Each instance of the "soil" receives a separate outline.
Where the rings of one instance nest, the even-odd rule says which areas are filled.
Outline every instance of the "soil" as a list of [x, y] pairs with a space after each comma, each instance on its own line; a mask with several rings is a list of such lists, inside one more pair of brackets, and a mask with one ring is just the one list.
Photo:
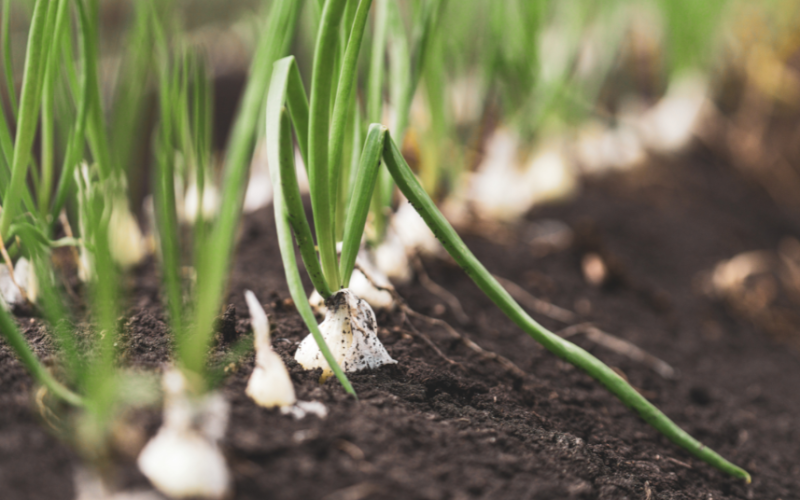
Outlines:
[[[785, 237], [800, 238], [800, 213], [785, 211], [759, 187], [697, 146], [687, 158], [656, 160], [645, 169], [583, 181], [580, 195], [568, 202], [536, 208], [522, 223], [486, 234], [465, 232], [466, 243], [493, 273], [517, 283], [532, 294], [578, 314], [606, 332], [633, 343], [675, 367], [679, 376], [667, 380], [645, 365], [593, 343], [580, 333], [571, 338], [625, 375], [631, 383], [691, 434], [752, 473], [754, 483], [747, 485], [701, 463], [659, 435], [588, 376], [550, 354], [519, 330], [447, 259], [424, 260], [430, 278], [456, 295], [470, 319], [462, 325], [444, 302], [416, 281], [398, 289], [415, 311], [442, 319], [487, 350], [507, 357], [527, 374], [522, 378], [496, 361], [480, 356], [440, 328], [415, 318], [411, 329], [400, 312], [378, 312], [381, 338], [397, 365], [350, 376], [360, 400], [350, 399], [333, 379], [320, 386], [317, 373], [304, 372], [291, 357], [307, 331], [289, 299], [278, 254], [271, 207], [246, 218], [230, 287], [230, 305], [219, 323], [221, 343], [214, 356], [223, 354], [234, 339], [249, 335], [249, 322], [242, 291], [250, 288], [263, 301], [274, 326], [273, 343], [290, 368], [299, 399], [323, 401], [329, 413], [325, 420], [312, 416], [299, 420], [257, 407], [243, 392], [254, 362], [252, 353], [235, 365], [221, 387], [232, 404], [231, 422], [223, 446], [235, 478], [235, 499], [275, 499], [793, 499], [800, 498], [800, 352], [796, 349], [800, 323], [781, 336], [709, 295], [704, 284], [716, 263], [748, 250], [775, 250]], [[3, 499], [72, 499], [76, 455], [46, 429], [31, 395], [31, 381], [5, 345], [0, 345], [0, 494]], [[132, 365], [158, 369], [169, 360], [169, 344], [154, 263], [148, 262], [131, 277], [132, 299], [124, 324], [123, 354]], [[539, 223], [547, 218], [563, 221], [576, 235], [566, 248], [543, 252], [528, 241]], [[123, 484], [145, 485], [132, 463], [137, 447], [157, 428], [160, 417], [155, 409], [136, 414], [142, 438], [120, 454]], [[37, 353], [46, 357], [53, 349], [38, 318], [18, 318]], [[588, 284], [580, 266], [587, 252], [601, 257], [608, 275], [601, 287]], [[544, 325], [556, 331], [568, 326], [543, 317]], [[422, 339], [426, 336], [447, 359]]]

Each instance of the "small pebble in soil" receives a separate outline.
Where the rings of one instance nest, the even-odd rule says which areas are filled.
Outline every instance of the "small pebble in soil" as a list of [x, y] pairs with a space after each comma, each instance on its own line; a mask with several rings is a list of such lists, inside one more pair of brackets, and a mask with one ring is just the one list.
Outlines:
[[607, 267], [601, 257], [596, 253], [592, 252], [584, 255], [581, 262], [581, 266], [584, 278], [591, 285], [597, 287], [601, 286], [608, 278], [609, 275]]

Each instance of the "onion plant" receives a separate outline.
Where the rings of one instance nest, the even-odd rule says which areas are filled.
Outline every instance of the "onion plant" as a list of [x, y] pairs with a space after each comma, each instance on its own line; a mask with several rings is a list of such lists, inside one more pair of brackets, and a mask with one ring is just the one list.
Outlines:
[[[243, 95], [231, 133], [225, 156], [221, 196], [225, 201], [214, 224], [208, 228], [203, 245], [204, 251], [196, 257], [197, 266], [197, 285], [193, 321], [195, 331], [191, 334], [192, 342], [186, 344], [185, 349], [193, 370], [201, 370], [207, 347], [213, 335], [213, 320], [218, 313], [224, 297], [225, 279], [229, 269], [236, 238], [236, 232], [242, 211], [248, 171], [258, 132], [259, 117], [262, 116], [263, 104], [275, 61], [287, 52], [296, 27], [299, 13], [303, 5], [302, 1], [280, 0], [273, 3], [265, 25], [262, 29]], [[177, 294], [170, 294], [177, 299]]]
[[[11, 113], [16, 120], [12, 152], [9, 128], [3, 116], [0, 138], [3, 175], [10, 169], [11, 176], [1, 175], [3, 209], [0, 230], [5, 248], [18, 257], [29, 259], [34, 270], [32, 277], [38, 290], [36, 305], [46, 321], [57, 351], [56, 376], [33, 354], [8, 311], [0, 308], [0, 333], [14, 350], [34, 379], [50, 397], [39, 398], [42, 412], [79, 451], [86, 460], [99, 467], [110, 454], [111, 425], [123, 407], [151, 401], [154, 394], [146, 378], [120, 368], [116, 362], [119, 328], [117, 315], [120, 302], [118, 268], [112, 257], [113, 210], [108, 202], [115, 189], [112, 178], [102, 179], [100, 163], [75, 169], [81, 161], [86, 140], [85, 125], [92, 101], [92, 76], [97, 67], [97, 52], [92, 50], [91, 34], [97, 27], [97, 18], [83, 2], [37, 0], [34, 6], [26, 54], [21, 96]], [[69, 237], [52, 240], [53, 221], [68, 197], [73, 182], [77, 183], [79, 194], [76, 199], [82, 227], [81, 246], [91, 250], [94, 279], [89, 282], [87, 299], [91, 312], [91, 327], [79, 328], [59, 290], [60, 282], [52, 265], [52, 248], [77, 245], [79, 240]], [[80, 77], [71, 82], [77, 108], [73, 114], [55, 199], [50, 197], [56, 183], [53, 109], [56, 91], [65, 83], [61, 76], [62, 63], [74, 69], [78, 64], [72, 50], [60, 50], [65, 39], [70, 35], [72, 4], [78, 25]], [[41, 104], [41, 170], [32, 185], [25, 182], [33, 159], [31, 150]], [[3, 29], [4, 70], [10, 73], [8, 57], [8, 24]], [[16, 104], [13, 84], [6, 88]], [[4, 20], [8, 13], [8, 3], [4, 2]], [[88, 335], [78, 334], [83, 328]]]
[[58, 290], [60, 282], [51, 264], [53, 248], [67, 242], [50, 241], [31, 223], [17, 223], [16, 236], [21, 240], [25, 255], [33, 263], [38, 289], [38, 302], [55, 347], [57, 363], [53, 370], [59, 375], [55, 377], [33, 353], [8, 312], [0, 308], [0, 332], [16, 353], [33, 378], [50, 396], [39, 398], [41, 412], [90, 465], [101, 468], [112, 452], [112, 425], [126, 407], [152, 404], [157, 394], [151, 377], [120, 367], [116, 361], [120, 337], [118, 317], [120, 298], [118, 270], [111, 256], [109, 233], [110, 211], [105, 209], [95, 173], [86, 178], [94, 184], [82, 199], [90, 226], [86, 229], [91, 235], [96, 277], [88, 286], [88, 300], [92, 313], [90, 327], [80, 327], [67, 306], [69, 302]]
[[[155, 15], [152, 16], [157, 48], [160, 116], [156, 147], [156, 173], [154, 181], [154, 205], [159, 238], [167, 305], [176, 347], [176, 356], [182, 369], [198, 377], [196, 390], [201, 393], [209, 387], [202, 381], [207, 375], [207, 352], [213, 338], [215, 317], [219, 314], [225, 291], [225, 279], [230, 267], [247, 179], [247, 174], [258, 131], [258, 117], [275, 60], [288, 50], [302, 2], [280, 0], [273, 3], [253, 60], [243, 98], [233, 126], [224, 164], [222, 192], [226, 203], [222, 205], [216, 221], [206, 221], [199, 216], [195, 222], [191, 245], [187, 249], [182, 246], [178, 224], [175, 191], [176, 176], [191, 175], [197, 184], [198, 193], [204, 193], [204, 184], [216, 182], [208, 174], [212, 171], [210, 134], [212, 121], [211, 112], [210, 88], [202, 56], [192, 49], [172, 50], [181, 42], [168, 39], [166, 31]], [[190, 291], [188, 302], [180, 272], [184, 255], [191, 255], [193, 267], [196, 273], [196, 284]]]
[[[350, 246], [342, 247], [342, 262], [354, 261], [340, 268], [335, 245], [334, 217], [337, 205], [342, 203], [342, 193], [330, 179], [337, 179], [341, 168], [341, 158], [329, 157], [329, 136], [341, 138], [347, 104], [354, 85], [355, 68], [372, 0], [359, 1], [352, 29], [344, 32], [349, 33], [338, 86], [333, 85], [335, 54], [340, 41], [339, 28], [345, 8], [346, 1], [337, 0], [324, 3], [314, 54], [310, 105], [299, 72], [292, 56], [277, 61], [274, 67], [267, 99], [267, 148], [275, 194], [273, 201], [279, 242], [289, 289], [299, 312], [308, 326], [327, 364], [348, 392], [355, 393], [346, 376], [326, 344], [306, 297], [296, 264], [291, 235], [294, 231], [303, 261], [314, 286], [324, 299], [329, 299], [335, 290], [347, 286], [356, 255]], [[303, 209], [294, 168], [289, 119], [283, 104], [288, 103], [301, 154], [308, 169], [312, 207], [320, 257], [318, 258], [310, 228]], [[372, 190], [356, 188], [355, 193], [366, 193], [368, 197], [359, 201], [359, 214], [365, 219]], [[340, 148], [331, 144], [331, 155], [342, 152]], [[359, 246], [363, 229], [363, 221], [356, 237]], [[331, 95], [335, 97], [331, 119]], [[376, 173], [377, 164], [367, 172]], [[343, 229], [347, 236], [349, 219]], [[348, 218], [356, 211], [348, 209]], [[358, 178], [355, 186], [366, 180]], [[377, 140], [373, 130], [370, 136]]]
[[[268, 152], [276, 192], [274, 206], [280, 247], [290, 291], [301, 315], [319, 345], [322, 354], [349, 393], [352, 389], [322, 340], [322, 334], [308, 305], [298, 272], [292, 242], [293, 233], [309, 276], [316, 290], [335, 308], [341, 299], [341, 289], [346, 289], [353, 271], [381, 163], [385, 164], [393, 180], [438, 238], [448, 252], [485, 294], [518, 326], [548, 350], [592, 376], [651, 425], [671, 440], [702, 460], [733, 476], [750, 481], [749, 474], [690, 436], [647, 400], [609, 367], [585, 350], [549, 331], [529, 316], [471, 252], [441, 213], [413, 174], [387, 128], [378, 124], [370, 125], [361, 153], [353, 189], [347, 204], [341, 248], [341, 257], [337, 258], [335, 235], [332, 224], [332, 215], [337, 204], [344, 203], [335, 184], [330, 182], [342, 167], [341, 160], [330, 153], [338, 150], [331, 141], [338, 136], [336, 127], [345, 111], [340, 105], [352, 90], [355, 61], [371, 0], [360, 0], [354, 23], [343, 28], [349, 35], [345, 54], [338, 71], [338, 83], [334, 78], [335, 51], [339, 40], [337, 34], [345, 7], [345, 0], [326, 0], [322, 13], [312, 71], [310, 105], [293, 57], [284, 58], [275, 63], [266, 106]], [[308, 169], [313, 214], [319, 258], [300, 198], [293, 164], [292, 125], [300, 150]], [[331, 118], [331, 95], [336, 95]]]
[[[293, 0], [279, 0], [274, 3], [254, 58], [241, 106], [234, 125], [225, 162], [224, 203], [216, 220], [195, 217], [190, 245], [183, 245], [176, 203], [176, 178], [194, 183], [202, 207], [207, 185], [213, 185], [210, 136], [212, 121], [210, 86], [202, 54], [184, 44], [176, 29], [166, 30], [154, 8], [150, 9], [151, 30], [155, 37], [160, 113], [155, 145], [154, 209], [161, 256], [167, 308], [174, 342], [174, 366], [164, 373], [164, 425], [142, 451], [138, 460], [139, 468], [157, 488], [173, 497], [196, 496], [218, 498], [226, 495], [230, 487], [230, 475], [218, 445], [227, 425], [227, 403], [215, 387], [220, 380], [219, 373], [208, 365], [208, 352], [213, 340], [215, 318], [220, 311], [224, 297], [225, 278], [229, 270], [241, 212], [247, 174], [257, 134], [257, 117], [275, 59], [285, 52], [293, 35], [301, 3]], [[238, 358], [248, 348], [249, 338], [231, 347], [230, 358]], [[181, 273], [188, 255], [196, 279], [186, 283]], [[202, 421], [205, 425], [195, 426], [194, 421]]]

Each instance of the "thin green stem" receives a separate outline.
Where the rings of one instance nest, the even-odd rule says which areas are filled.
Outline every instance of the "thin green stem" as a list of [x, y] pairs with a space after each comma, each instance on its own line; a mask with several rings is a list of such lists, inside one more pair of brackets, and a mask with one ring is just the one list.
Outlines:
[[[210, 183], [211, 179], [206, 180], [206, 173], [210, 172], [211, 142], [211, 131], [213, 120], [213, 105], [210, 87], [211, 87], [204, 62], [198, 54], [192, 58], [192, 68], [191, 75], [193, 79], [192, 91], [192, 114], [191, 118], [192, 124], [191, 128], [195, 146], [195, 157], [197, 162], [196, 171], [196, 183], [198, 195], [202, 193], [201, 201], [205, 198], [206, 182]], [[207, 225], [204, 217], [197, 217], [194, 226], [194, 259], [198, 262], [202, 260], [202, 256], [205, 246]]]
[[52, 193], [54, 177], [54, 168], [55, 140], [54, 135], [55, 115], [55, 86], [59, 64], [58, 53], [63, 31], [69, 20], [68, 1], [60, 0], [58, 4], [55, 20], [55, 31], [52, 38], [52, 43], [44, 67], [44, 72], [42, 92], [41, 117], [41, 176], [38, 195], [39, 209], [42, 216], [45, 217], [49, 214], [50, 197]]
[[339, 283], [337, 259], [331, 201], [328, 166], [329, 131], [332, 81], [335, 67], [335, 59], [339, 38], [338, 31], [346, 0], [326, 0], [323, 10], [314, 53], [310, 101], [309, 126], [309, 183], [315, 227], [323, 271], [329, 286], [334, 287]]
[[356, 173], [360, 163], [360, 149], [363, 143], [363, 135], [361, 115], [361, 110], [359, 109], [358, 100], [353, 105], [353, 119], [351, 124], [352, 128], [352, 142], [351, 146], [352, 152], [347, 179], [347, 184], [343, 187], [344, 191], [344, 195], [348, 200], [354, 193], [355, 183], [356, 177]]
[[335, 183], [337, 202], [337, 208], [334, 221], [337, 241], [342, 241], [343, 236], [345, 219], [347, 211], [346, 209], [349, 197], [349, 188], [352, 180], [352, 175], [354, 170], [353, 161], [357, 162], [358, 150], [361, 146], [361, 142], [354, 144], [355, 127], [355, 123], [358, 119], [359, 108], [355, 93], [352, 93], [346, 109], [348, 109], [343, 140], [344, 145], [342, 151], [340, 172], [338, 176], [338, 182]]
[[345, 53], [334, 105], [330, 131], [330, 145], [328, 162], [331, 174], [329, 183], [334, 221], [344, 209], [346, 200], [339, 196], [340, 180], [343, 168], [342, 153], [344, 146], [344, 138], [357, 71], [358, 58], [372, 0], [361, 0], [358, 6]]
[[[280, 187], [288, 212], [288, 217], [296, 238], [306, 268], [313, 285], [323, 298], [329, 297], [332, 292], [325, 278], [318, 258], [309, 224], [304, 211], [296, 175], [293, 157], [290, 161], [282, 162], [279, 167], [281, 171], [281, 183]], [[305, 131], [304, 125], [308, 123], [308, 104], [298, 69], [293, 56], [289, 56], [276, 62], [274, 66], [270, 92], [276, 93], [276, 98], [286, 102], [289, 106], [290, 114], [295, 125], [295, 130], [299, 141], [305, 143]]]
[[[169, 58], [168, 43], [159, 16], [151, 10], [151, 17], [157, 61], [156, 65], [159, 84], [159, 103], [160, 115], [156, 154], [156, 170], [154, 182], [154, 202], [163, 266], [163, 276], [171, 327], [178, 353], [178, 358], [185, 364], [188, 336], [184, 324], [182, 296], [180, 274], [180, 242], [175, 195], [175, 174], [174, 169], [175, 143], [179, 141], [175, 128], [176, 109], [179, 101], [172, 96], [173, 87], [168, 66]], [[197, 369], [194, 365], [185, 367], [191, 370]]]
[[[54, 148], [54, 98], [52, 81], [48, 75], [45, 79], [45, 84], [42, 97], [41, 112], [42, 123], [40, 128], [41, 134], [41, 180], [39, 185], [38, 200], [40, 212], [43, 216], [47, 214], [48, 210], [50, 193], [52, 189], [53, 180]], [[49, 68], [47, 73], [50, 73]]]
[[[2, 11], [2, 38], [0, 38], [2, 65], [5, 76], [5, 84], [11, 107], [11, 119], [17, 121], [17, 100], [11, 55], [10, 32], [10, 0], [3, 0]], [[5, 193], [10, 181], [11, 167], [13, 160], [13, 140], [5, 114], [0, 105], [0, 192]]]
[[285, 98], [294, 126], [295, 136], [299, 150], [307, 171], [309, 163], [308, 158], [308, 143], [309, 105], [308, 100], [299, 70], [295, 61], [294, 56], [290, 56], [275, 63], [274, 71], [278, 71], [279, 67], [284, 64], [288, 65], [288, 72], [286, 86], [286, 94]]
[[484, 293], [519, 327], [547, 349], [566, 361], [583, 370], [601, 383], [627, 406], [634, 410], [648, 423], [675, 443], [709, 464], [731, 475], [750, 482], [750, 475], [744, 470], [728, 461], [692, 437], [678, 426], [634, 389], [620, 376], [605, 364], [583, 349], [551, 332], [531, 318], [470, 251], [421, 186], [390, 137], [385, 141], [384, 160], [396, 183], [453, 258]]
[[[293, 157], [279, 164], [281, 184], [274, 186], [275, 191], [280, 190], [287, 210], [287, 217], [293, 229], [308, 274], [315, 288], [323, 298], [329, 297], [332, 292], [324, 277], [317, 254], [310, 228], [303, 206], [298, 185]], [[298, 136], [304, 135], [305, 130], [302, 125], [308, 123], [308, 107], [302, 82], [293, 55], [277, 61], [274, 66], [269, 98], [277, 102], [289, 104], [290, 114], [295, 125]]]
[[[80, 95], [79, 84], [79, 78], [75, 60], [72, 38], [72, 33], [68, 29], [62, 35], [61, 52], [63, 56], [65, 78], [72, 102], [76, 109], [78, 108], [78, 96]], [[81, 36], [80, 19], [78, 18], [79, 23], [77, 33], [79, 40]], [[81, 3], [78, 8], [79, 13], [82, 6]], [[79, 41], [79, 51], [81, 50]]]
[[0, 159], [2, 160], [3, 170], [0, 174], [3, 178], [2, 192], [4, 194], [10, 179], [11, 171], [11, 167], [13, 160], [13, 140], [10, 129], [6, 120], [5, 113], [0, 112]]
[[[341, 77], [341, 72], [344, 65], [344, 61], [346, 50], [353, 26], [357, 9], [360, 4], [361, 0], [348, 0], [346, 3], [342, 19], [342, 29], [339, 30], [339, 41], [337, 57], [339, 65], [337, 76], [334, 81], [338, 81]], [[335, 98], [337, 89], [334, 85], [333, 90], [332, 98]]]
[[[314, 286], [323, 298], [327, 299], [333, 293], [325, 280], [315, 247], [310, 227], [306, 217], [299, 190], [293, 156], [285, 154], [279, 166], [281, 173], [281, 183], [280, 187], [287, 210], [287, 216], [294, 232], [295, 238], [308, 274]], [[288, 146], [291, 151], [291, 141]]]
[[243, 203], [249, 165], [253, 150], [259, 117], [263, 117], [263, 103], [270, 80], [273, 64], [288, 48], [297, 24], [297, 18], [303, 2], [295, 0], [279, 0], [272, 5], [267, 24], [259, 41], [259, 45], [250, 69], [250, 75], [232, 132], [225, 160], [225, 173], [221, 197], [222, 203], [217, 221], [208, 238], [209, 244], [198, 265], [198, 289], [195, 310], [195, 332], [190, 351], [186, 353], [192, 371], [200, 373], [204, 370], [207, 348], [213, 333], [213, 319], [218, 313], [222, 300], [226, 275], [228, 271]]
[[359, 249], [368, 213], [380, 166], [387, 129], [379, 124], [372, 124], [369, 129], [361, 156], [361, 162], [358, 170], [353, 193], [347, 212], [347, 218], [345, 223], [340, 264], [340, 273], [342, 277], [341, 287], [347, 288], [352, 274]]
[[405, 27], [399, 5], [395, 2], [391, 2], [389, 10], [387, 28], [388, 32], [387, 39], [389, 62], [389, 97], [394, 113], [394, 120], [389, 125], [391, 134], [402, 143], [404, 131], [402, 125], [407, 114], [405, 110], [410, 106], [410, 89], [412, 80], [411, 71], [411, 54]]
[[89, 51], [87, 59], [83, 63], [89, 66], [87, 71], [89, 76], [88, 82], [89, 110], [87, 126], [87, 133], [91, 150], [95, 160], [102, 180], [108, 178], [116, 169], [109, 148], [109, 142], [105, 122], [100, 89], [98, 61], [99, 57], [99, 35], [97, 27], [99, 23], [99, 11], [98, 0], [90, 0], [87, 10], [87, 21], [84, 34], [88, 41]]
[[430, 48], [434, 58], [427, 63], [424, 74], [424, 85], [427, 105], [431, 118], [430, 127], [421, 139], [421, 146], [420, 179], [427, 192], [433, 196], [437, 193], [444, 174], [449, 170], [451, 185], [457, 185], [459, 181], [458, 175], [463, 162], [451, 157], [444, 161], [444, 153], [449, 141], [451, 132], [448, 128], [448, 121], [446, 115], [446, 81], [444, 69], [444, 56], [440, 37], [435, 37]]
[[10, 31], [10, 6], [11, 0], [3, 0], [2, 21], [2, 39], [0, 42], [2, 45], [2, 62], [5, 75], [7, 90], [11, 107], [12, 115], [13, 119], [17, 119], [18, 106], [15, 85], [14, 75], [11, 54]]
[[[75, 120], [75, 124], [69, 139], [64, 157], [58, 186], [56, 190], [55, 202], [51, 211], [51, 226], [55, 224], [59, 214], [65, 203], [74, 177], [73, 173], [78, 163], [82, 158], [85, 141], [86, 126], [90, 101], [89, 96], [89, 81], [91, 77], [91, 66], [87, 61], [91, 56], [91, 49], [87, 33], [89, 20], [82, 2], [76, 2], [78, 13], [78, 41], [80, 49], [80, 55], [82, 62], [82, 72], [80, 81], [75, 89], [77, 106], [77, 116]], [[66, 58], [71, 59], [71, 53]]]
[[0, 222], [0, 235], [6, 234], [17, 211], [20, 197], [25, 189], [25, 182], [30, 154], [30, 149], [33, 142], [37, 120], [38, 107], [40, 100], [39, 79], [43, 65], [46, 59], [48, 14], [50, 3], [46, 0], [37, 0], [34, 9], [29, 35], [24, 71], [19, 113], [12, 165], [12, 173], [11, 180], [3, 198], [4, 205]]
[[386, 44], [389, 0], [376, 0], [376, 9], [372, 40], [372, 48], [370, 58], [370, 62], [367, 87], [367, 101], [366, 110], [368, 123], [382, 122], [383, 88], [383, 84], [385, 49]]

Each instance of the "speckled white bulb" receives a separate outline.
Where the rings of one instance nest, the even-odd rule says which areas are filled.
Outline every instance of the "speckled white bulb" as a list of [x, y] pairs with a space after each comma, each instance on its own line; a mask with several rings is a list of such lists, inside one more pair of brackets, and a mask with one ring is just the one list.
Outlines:
[[[389, 355], [377, 336], [375, 315], [372, 309], [366, 301], [359, 299], [350, 289], [341, 289], [326, 301], [327, 310], [325, 320], [318, 326], [334, 358], [346, 372], [353, 372], [367, 368], [376, 368], [383, 365], [397, 363]], [[323, 379], [333, 374], [311, 333], [301, 343], [294, 358], [306, 369], [323, 368]]]

